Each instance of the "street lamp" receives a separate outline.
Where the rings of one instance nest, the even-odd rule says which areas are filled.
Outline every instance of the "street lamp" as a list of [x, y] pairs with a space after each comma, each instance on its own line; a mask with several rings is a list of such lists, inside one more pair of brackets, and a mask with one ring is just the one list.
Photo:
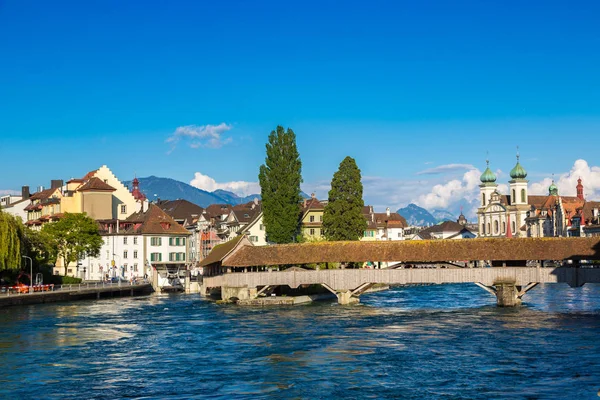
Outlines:
[[29, 291], [30, 293], [33, 292], [33, 280], [32, 263], [32, 258], [28, 256], [22, 256], [22, 258], [29, 259], [30, 263], [30, 286]]

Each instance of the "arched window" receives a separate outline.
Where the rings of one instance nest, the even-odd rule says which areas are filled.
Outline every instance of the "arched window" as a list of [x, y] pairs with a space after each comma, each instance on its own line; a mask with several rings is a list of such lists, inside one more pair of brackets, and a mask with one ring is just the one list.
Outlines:
[[502, 232], [503, 234], [506, 233], [506, 222], [503, 222], [502, 225]]
[[516, 234], [516, 224], [514, 220], [512, 223], [512, 228], [513, 234]]
[[494, 233], [497, 234], [499, 233], [499, 222], [496, 220], [494, 223]]
[[513, 188], [512, 195], [512, 204], [516, 203], [517, 199], [516, 196], [516, 192]]
[[491, 233], [491, 227], [489, 222], [487, 225], [487, 229], [488, 233]]
[[527, 202], [526, 197], [526, 193], [525, 189], [521, 189], [521, 201], [522, 203], [526, 203]]
[[482, 195], [482, 205], [484, 205], [485, 207], [486, 203], [486, 195], [484, 192]]
[[481, 224], [481, 229], [482, 235], [485, 235], [485, 224]]

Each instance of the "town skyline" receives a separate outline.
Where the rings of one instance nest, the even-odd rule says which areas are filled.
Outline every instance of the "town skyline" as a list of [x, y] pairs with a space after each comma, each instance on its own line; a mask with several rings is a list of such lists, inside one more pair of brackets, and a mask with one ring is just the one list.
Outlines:
[[545, 194], [553, 175], [562, 194], [574, 194], [577, 178], [583, 178], [586, 197], [600, 198], [600, 168], [589, 147], [600, 130], [600, 77], [595, 73], [600, 57], [595, 51], [599, 39], [594, 17], [600, 6], [594, 2], [546, 7], [540, 3], [492, 5], [466, 2], [450, 6], [441, 2], [425, 5], [384, 2], [373, 5], [350, 3], [343, 9], [327, 3], [305, 3], [303, 7], [272, 2], [250, 5], [180, 3], [146, 8], [105, 3], [101, 8], [87, 4], [73, 4], [65, 11], [44, 3], [31, 8], [22, 2], [5, 2], [0, 8], [0, 34], [13, 40], [0, 42], [0, 51], [12, 62], [0, 64], [0, 86], [6, 89], [0, 99], [2, 139], [0, 157], [9, 165], [28, 165], [2, 177], [0, 192], [48, 184], [51, 178], [69, 179], [106, 164], [123, 180], [152, 175], [177, 179], [208, 191], [223, 189], [242, 195], [257, 193], [258, 167], [264, 162], [266, 137], [278, 124], [294, 129], [303, 166], [304, 191], [325, 199], [331, 178], [345, 155], [355, 158], [364, 178], [365, 202], [381, 210], [388, 206], [397, 209], [411, 202], [428, 209], [441, 208], [454, 211], [475, 203], [479, 175], [488, 157], [503, 191], [519, 145], [522, 165], [528, 170], [531, 194]]

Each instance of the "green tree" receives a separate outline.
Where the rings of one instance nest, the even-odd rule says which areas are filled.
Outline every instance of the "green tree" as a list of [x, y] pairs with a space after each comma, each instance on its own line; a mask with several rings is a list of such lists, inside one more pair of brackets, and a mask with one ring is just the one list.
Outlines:
[[352, 240], [359, 240], [367, 226], [367, 222], [362, 214], [362, 209], [364, 205], [363, 196], [363, 188], [361, 180], [361, 173], [354, 159], [350, 157], [346, 157], [340, 164], [338, 171], [334, 175], [331, 184], [331, 189], [328, 196], [328, 203], [324, 208], [323, 223], [324, 235], [329, 241]]
[[261, 188], [261, 193], [263, 209], [263, 219], [265, 227], [267, 240], [279, 244], [293, 242], [298, 232], [300, 209], [299, 205], [301, 200], [300, 184], [302, 180], [301, 171], [301, 162], [296, 145], [296, 137], [293, 131], [288, 128], [286, 132], [282, 126], [277, 126], [276, 131], [271, 131], [266, 148], [266, 157], [265, 164], [261, 165], [259, 175], [259, 181]]
[[59, 259], [63, 260], [65, 275], [67, 274], [67, 268], [70, 263], [76, 261], [86, 255], [93, 256], [98, 256], [103, 240], [99, 233], [97, 223], [85, 214], [77, 213], [65, 213], [63, 217], [56, 222], [50, 223], [43, 226], [42, 231], [43, 237], [48, 241], [49, 247], [53, 250], [50, 255], [50, 260], [55, 262]]
[[7, 213], [0, 211], [0, 270], [7, 269], [19, 269], [22, 263], [21, 257], [22, 243], [24, 228], [21, 220]]

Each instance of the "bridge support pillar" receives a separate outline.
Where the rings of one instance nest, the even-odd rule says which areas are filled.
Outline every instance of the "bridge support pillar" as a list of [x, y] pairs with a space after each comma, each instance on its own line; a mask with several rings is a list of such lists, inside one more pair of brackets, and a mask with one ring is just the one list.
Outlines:
[[350, 290], [346, 290], [348, 291], [341, 291], [336, 293], [337, 299], [338, 297], [338, 303], [341, 305], [345, 305], [358, 304], [360, 301], [358, 297], [354, 297], [352, 291]]
[[513, 307], [521, 305], [521, 299], [519, 296], [519, 290], [518, 290], [514, 280], [499, 280], [494, 283], [496, 289], [497, 305], [500, 307]]

